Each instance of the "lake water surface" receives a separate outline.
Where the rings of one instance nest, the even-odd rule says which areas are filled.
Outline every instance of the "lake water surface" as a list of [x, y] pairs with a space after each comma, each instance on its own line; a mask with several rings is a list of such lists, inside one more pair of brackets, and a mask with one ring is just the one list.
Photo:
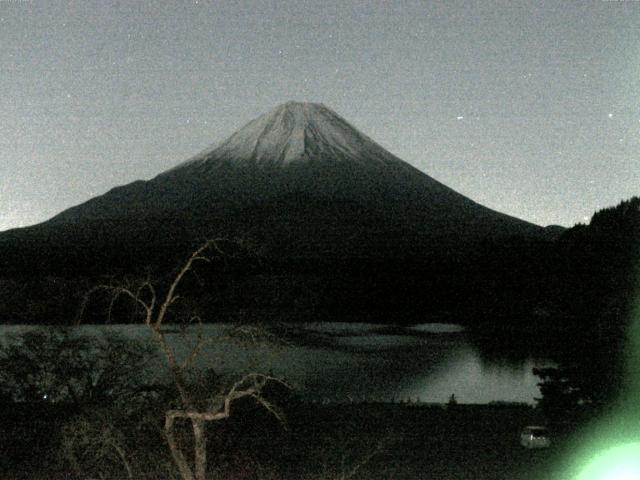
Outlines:
[[[494, 401], [532, 402], [539, 396], [538, 379], [532, 373], [532, 368], [550, 365], [547, 361], [527, 358], [514, 362], [486, 362], [463, 328], [452, 324], [424, 324], [411, 327], [357, 323], [305, 323], [281, 328], [275, 335], [287, 341], [238, 342], [220, 339], [228, 328], [223, 325], [205, 325], [202, 332], [213, 341], [199, 356], [199, 364], [232, 376], [251, 371], [270, 372], [289, 381], [303, 397], [320, 401], [397, 401], [446, 402], [453, 393], [460, 403], [484, 403]], [[144, 325], [111, 325], [107, 326], [80, 326], [82, 333], [115, 330], [134, 338], [151, 338]], [[196, 340], [196, 328], [181, 332], [177, 329], [169, 335], [170, 341], [180, 356], [185, 354]], [[2, 337], [33, 327], [2, 326]], [[159, 358], [157, 366], [149, 366], [149, 372], [161, 372], [153, 375], [166, 376], [167, 372]]]

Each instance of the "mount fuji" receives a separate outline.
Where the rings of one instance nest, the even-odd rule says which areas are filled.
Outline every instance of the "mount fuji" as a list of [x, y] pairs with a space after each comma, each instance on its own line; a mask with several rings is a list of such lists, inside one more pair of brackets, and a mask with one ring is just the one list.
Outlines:
[[64, 211], [41, 224], [0, 234], [0, 244], [15, 240], [63, 245], [94, 245], [104, 249], [112, 245], [123, 248], [186, 243], [215, 234], [248, 237], [268, 255], [298, 257], [345, 257], [380, 256], [391, 257], [465, 248], [482, 239], [542, 235], [543, 228], [485, 207], [458, 193], [406, 163], [357, 130], [336, 113], [321, 104], [289, 102], [251, 121], [226, 140], [148, 181], [136, 181]]

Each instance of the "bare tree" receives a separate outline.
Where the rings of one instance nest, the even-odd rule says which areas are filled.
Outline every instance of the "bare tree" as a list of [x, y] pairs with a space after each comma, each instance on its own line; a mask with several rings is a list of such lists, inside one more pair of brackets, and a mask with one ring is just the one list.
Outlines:
[[[189, 387], [187, 372], [192, 369], [199, 354], [210, 340], [205, 337], [200, 327], [197, 340], [185, 357], [181, 361], [168, 341], [164, 327], [171, 307], [181, 298], [178, 292], [179, 286], [187, 274], [192, 271], [196, 263], [210, 263], [212, 259], [211, 253], [225, 255], [220, 247], [221, 239], [207, 241], [192, 253], [170, 283], [165, 294], [161, 296], [150, 279], [141, 282], [134, 286], [128, 285], [113, 286], [101, 285], [90, 290], [82, 303], [78, 319], [80, 320], [91, 296], [100, 290], [110, 292], [109, 317], [118, 298], [125, 297], [129, 299], [138, 307], [142, 314], [143, 321], [162, 351], [180, 399], [180, 407], [165, 411], [164, 433], [174, 462], [183, 480], [205, 480], [207, 467], [207, 446], [206, 427], [208, 422], [223, 420], [230, 416], [233, 403], [241, 398], [251, 398], [282, 422], [282, 417], [278, 410], [263, 396], [263, 389], [269, 382], [276, 382], [288, 386], [285, 382], [273, 376], [259, 373], [248, 373], [227, 388], [207, 400], [194, 395]], [[189, 461], [178, 441], [176, 434], [176, 423], [179, 419], [190, 421], [193, 437], [193, 462]], [[202, 326], [199, 316], [191, 319]]]

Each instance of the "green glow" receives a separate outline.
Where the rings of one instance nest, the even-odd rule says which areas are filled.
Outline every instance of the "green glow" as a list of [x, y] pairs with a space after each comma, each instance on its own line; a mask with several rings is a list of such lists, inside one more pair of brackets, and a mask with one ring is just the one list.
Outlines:
[[572, 461], [573, 467], [568, 470], [563, 469], [565, 474], [557, 478], [561, 480], [640, 480], [640, 247], [635, 260], [636, 288], [634, 294], [634, 303], [629, 320], [629, 328], [627, 333], [625, 390], [611, 413], [577, 434], [573, 448]]
[[577, 478], [576, 480], [640, 480], [640, 443], [631, 443], [607, 450], [594, 458]]

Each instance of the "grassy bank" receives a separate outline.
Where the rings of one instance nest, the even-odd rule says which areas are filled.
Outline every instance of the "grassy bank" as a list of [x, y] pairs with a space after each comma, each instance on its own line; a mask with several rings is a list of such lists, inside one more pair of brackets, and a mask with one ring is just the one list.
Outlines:
[[561, 448], [562, 438], [556, 438], [556, 445], [548, 450], [530, 451], [519, 446], [519, 433], [524, 426], [543, 423], [540, 412], [524, 406], [459, 405], [454, 408], [427, 406], [372, 405], [321, 406], [300, 411], [293, 421], [292, 436], [300, 451], [297, 455], [311, 459], [324, 457], [323, 464], [316, 461], [304, 462], [311, 478], [346, 478], [357, 467], [351, 478], [411, 479], [506, 480], [549, 478], [556, 458]]
[[[228, 421], [212, 424], [209, 429], [209, 442], [211, 478], [273, 480], [295, 479], [320, 480], [356, 479], [505, 480], [549, 479], [556, 463], [562, 454], [563, 439], [556, 437], [551, 448], [543, 450], [526, 450], [519, 445], [519, 432], [524, 426], [544, 423], [540, 412], [530, 407], [517, 405], [458, 405], [452, 408], [428, 405], [356, 404], [315, 405], [294, 403], [287, 407], [286, 429], [271, 417], [247, 403], [241, 406]], [[35, 422], [23, 413], [10, 429], [5, 429], [5, 442], [26, 450], [4, 465], [2, 478], [69, 478], [63, 470], [56, 468], [55, 449], [60, 437], [54, 431], [61, 418], [55, 414]], [[169, 460], [165, 446], [155, 442], [156, 456]], [[111, 478], [125, 478], [124, 473], [116, 468]], [[5, 413], [4, 425], [11, 423]], [[35, 443], [27, 438], [41, 439]]]

